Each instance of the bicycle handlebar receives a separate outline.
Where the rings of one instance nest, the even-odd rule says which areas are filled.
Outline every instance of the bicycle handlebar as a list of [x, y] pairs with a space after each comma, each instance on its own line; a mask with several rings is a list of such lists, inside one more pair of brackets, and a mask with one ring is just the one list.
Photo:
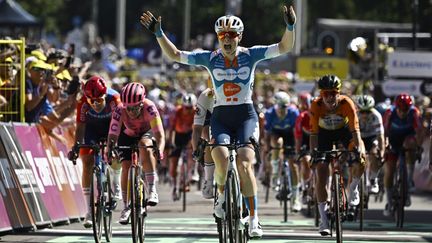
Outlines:
[[246, 145], [252, 145], [255, 152], [255, 156], [256, 158], [257, 164], [261, 164], [261, 158], [260, 154], [259, 147], [260, 146], [255, 139], [251, 136], [249, 139], [250, 142], [246, 143], [237, 143], [235, 142], [227, 144], [215, 144], [217, 143], [209, 144], [210, 143], [205, 144], [205, 146], [210, 147], [216, 147], [221, 146], [226, 147], [230, 150], [237, 150], [237, 149]]
[[111, 143], [110, 150], [112, 151], [116, 151], [120, 149], [130, 149], [133, 151], [137, 151], [141, 148], [152, 148], [153, 152], [154, 153], [158, 164], [160, 164], [160, 152], [155, 139], [153, 137], [152, 140], [152, 145], [138, 145], [138, 144], [115, 146], [113, 142]]

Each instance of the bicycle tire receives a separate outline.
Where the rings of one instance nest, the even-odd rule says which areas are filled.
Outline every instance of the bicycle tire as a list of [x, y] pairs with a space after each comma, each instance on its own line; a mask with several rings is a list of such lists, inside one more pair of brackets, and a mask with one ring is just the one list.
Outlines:
[[100, 192], [102, 189], [100, 185], [100, 180], [97, 179], [97, 174], [98, 172], [94, 170], [94, 171], [91, 177], [90, 190], [90, 204], [92, 220], [92, 227], [94, 240], [98, 243], [101, 242], [102, 230], [101, 217], [102, 219], [102, 210], [101, 203], [103, 196], [103, 191], [102, 193]]
[[[143, 243], [145, 239], [145, 234], [146, 218], [147, 214], [146, 201], [146, 192], [144, 184], [144, 179], [141, 172], [140, 171], [138, 176], [139, 180], [138, 195], [139, 195], [138, 200], [138, 204], [137, 210], [139, 214], [138, 219], [138, 229], [139, 239], [140, 243]], [[143, 209], [142, 211], [141, 213], [141, 209]]]
[[284, 222], [287, 222], [288, 218], [288, 178], [286, 174], [285, 173], [282, 177], [282, 187], [280, 191], [281, 199], [283, 202], [283, 217]]
[[[188, 174], [188, 170], [187, 159], [183, 158], [183, 165], [182, 163], [183, 169], [183, 181], [182, 186], [183, 190], [182, 211], [184, 212], [186, 211], [186, 207], [187, 195], [186, 197], [187, 191], [187, 186]], [[186, 153], [185, 151], [184, 153]]]
[[228, 222], [228, 232], [229, 236], [228, 238], [230, 243], [234, 243], [238, 242], [239, 228], [238, 230], [239, 225], [238, 218], [239, 218], [236, 214], [237, 201], [236, 194], [236, 185], [233, 183], [236, 183], [234, 176], [232, 172], [228, 172], [225, 195], [226, 197], [225, 201], [226, 211], [226, 219]]
[[110, 242], [112, 237], [112, 213], [113, 197], [112, 193], [111, 182], [110, 173], [108, 169], [106, 167], [106, 181], [103, 183], [104, 193], [106, 193], [106, 198], [104, 198], [103, 216], [104, 226], [105, 238], [107, 242]]
[[362, 231], [363, 231], [364, 209], [365, 207], [365, 192], [366, 184], [365, 186], [366, 180], [363, 178], [365, 178], [365, 174], [360, 178], [360, 182], [359, 186], [360, 192], [359, 217], [359, 230]]
[[131, 166], [129, 170], [129, 179], [130, 183], [129, 187], [130, 203], [131, 214], [130, 215], [131, 220], [132, 238], [132, 242], [135, 243], [139, 242], [138, 229], [138, 223], [137, 202], [137, 186], [136, 167], [132, 166]]
[[340, 182], [341, 178], [339, 174], [335, 173], [333, 176], [332, 180], [334, 180], [333, 186], [334, 188], [334, 200], [336, 204], [333, 206], [335, 206], [334, 211], [335, 223], [336, 235], [336, 239], [338, 243], [342, 243], [342, 234], [341, 215], [341, 210], [340, 212], [341, 207], [340, 203], [341, 195], [341, 191]]
[[400, 199], [398, 206], [399, 205], [397, 213], [398, 215], [398, 226], [399, 228], [403, 228], [404, 220], [405, 213], [404, 212], [405, 204], [407, 200], [408, 195], [407, 173], [406, 167], [404, 168], [402, 168], [400, 181], [399, 185]]

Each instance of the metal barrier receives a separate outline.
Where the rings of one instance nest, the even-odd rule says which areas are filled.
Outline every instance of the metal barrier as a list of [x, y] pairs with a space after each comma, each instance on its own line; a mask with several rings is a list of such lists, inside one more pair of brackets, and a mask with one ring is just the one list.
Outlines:
[[0, 40], [0, 45], [16, 45], [17, 47], [16, 51], [19, 58], [19, 62], [14, 62], [13, 59], [8, 60], [8, 62], [4, 61], [0, 64], [0, 68], [2, 72], [8, 72], [8, 68], [15, 67], [17, 71], [16, 75], [10, 80], [2, 80], [0, 88], [0, 95], [6, 98], [7, 104], [1, 107], [0, 108], [0, 121], [7, 122], [11, 121], [20, 122], [25, 122], [24, 101], [25, 103], [25, 71], [26, 73], [25, 64], [25, 38], [22, 38], [18, 40]]

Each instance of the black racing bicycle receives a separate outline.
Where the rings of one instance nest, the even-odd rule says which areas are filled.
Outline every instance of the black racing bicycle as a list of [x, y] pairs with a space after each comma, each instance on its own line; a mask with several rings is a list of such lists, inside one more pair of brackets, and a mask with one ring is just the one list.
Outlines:
[[94, 165], [90, 183], [90, 206], [91, 210], [93, 234], [95, 242], [101, 242], [102, 234], [102, 226], [103, 224], [106, 242], [110, 242], [112, 237], [112, 212], [115, 208], [117, 203], [113, 198], [113, 193], [111, 187], [111, 177], [106, 162], [102, 160], [103, 156], [102, 155], [105, 145], [104, 141], [101, 141], [97, 144], [81, 144], [77, 143], [72, 150], [73, 155], [71, 159], [74, 165], [76, 164], [76, 160], [80, 148], [88, 148], [93, 150], [94, 160]]

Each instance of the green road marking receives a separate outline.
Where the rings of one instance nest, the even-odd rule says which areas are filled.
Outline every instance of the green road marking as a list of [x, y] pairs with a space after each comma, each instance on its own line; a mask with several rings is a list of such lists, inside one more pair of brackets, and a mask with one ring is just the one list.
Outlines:
[[[146, 237], [144, 242], [159, 243], [187, 243], [191, 242], [208, 243], [218, 242], [218, 238], [198, 237], [190, 237], [186, 238], [182, 237]], [[314, 243], [318, 242], [320, 243], [335, 242], [335, 238], [324, 238], [315, 240], [285, 239], [277, 239], [273, 240], [263, 239], [255, 242], [263, 243], [267, 242], [276, 243]], [[83, 237], [65, 236], [61, 237], [47, 241], [45, 242], [56, 243], [77, 243], [92, 242], [95, 240], [91, 237]], [[132, 240], [128, 237], [113, 237], [111, 241], [113, 243], [120, 243], [129, 242]], [[377, 241], [358, 241], [344, 240], [344, 242], [349, 243], [374, 243]], [[396, 241], [378, 241], [381, 243], [393, 243]], [[101, 242], [105, 242], [104, 237]], [[415, 241], [410, 241], [411, 243]]]

